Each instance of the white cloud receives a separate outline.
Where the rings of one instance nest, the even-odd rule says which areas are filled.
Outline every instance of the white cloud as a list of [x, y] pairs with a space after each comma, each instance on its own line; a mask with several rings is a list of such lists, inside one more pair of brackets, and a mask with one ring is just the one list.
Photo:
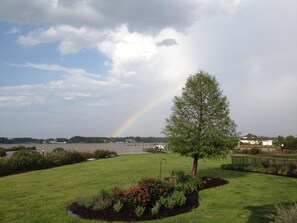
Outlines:
[[65, 25], [51, 27], [46, 30], [42, 28], [37, 29], [30, 32], [26, 35], [19, 36], [18, 41], [21, 44], [27, 46], [34, 46], [43, 43], [60, 42], [59, 50], [62, 55], [77, 53], [79, 51], [84, 48], [94, 48], [99, 41], [103, 38], [104, 34], [100, 31], [85, 27], [77, 28]]

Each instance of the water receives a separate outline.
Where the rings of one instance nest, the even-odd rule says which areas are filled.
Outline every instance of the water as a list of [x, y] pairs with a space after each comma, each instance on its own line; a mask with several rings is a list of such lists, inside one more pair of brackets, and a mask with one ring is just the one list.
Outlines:
[[[13, 147], [22, 145], [23, 146], [29, 147], [35, 146], [37, 150], [41, 153], [44, 148], [45, 154], [49, 152], [50, 152], [56, 148], [61, 147], [66, 150], [70, 150], [73, 151], [73, 150], [81, 152], [93, 152], [98, 149], [103, 150], [108, 150], [117, 152], [118, 155], [127, 154], [139, 154], [144, 153], [143, 150], [145, 148], [154, 147], [155, 144], [149, 143], [79, 143], [67, 144], [60, 143], [56, 144], [0, 144], [0, 147], [5, 148], [11, 148]], [[14, 152], [7, 152], [7, 155], [9, 156]]]

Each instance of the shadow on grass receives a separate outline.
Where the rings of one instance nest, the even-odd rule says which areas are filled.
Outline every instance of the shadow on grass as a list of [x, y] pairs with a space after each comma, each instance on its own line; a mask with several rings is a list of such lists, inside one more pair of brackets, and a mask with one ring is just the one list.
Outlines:
[[205, 168], [207, 169], [198, 170], [198, 175], [201, 176], [207, 176], [226, 179], [231, 179], [244, 177], [252, 173], [248, 172], [246, 172], [230, 170], [226, 170], [219, 168]]
[[249, 206], [245, 208], [248, 209], [252, 213], [250, 217], [247, 222], [248, 223], [269, 223], [271, 219], [269, 219], [269, 215], [274, 214], [276, 210], [275, 207], [275, 205], [265, 205], [261, 206]]
[[[278, 211], [277, 210], [276, 205], [265, 205], [263, 206], [249, 206], [245, 208], [252, 212], [252, 214], [247, 223], [268, 223], [272, 220], [277, 212], [280, 212]], [[285, 209], [289, 209], [297, 202], [295, 201], [286, 201], [288, 202], [284, 202], [277, 204], [277, 206], [281, 205], [282, 206], [277, 208]], [[289, 212], [283, 212], [282, 215], [285, 213], [287, 214]], [[288, 219], [290, 218], [289, 216]]]

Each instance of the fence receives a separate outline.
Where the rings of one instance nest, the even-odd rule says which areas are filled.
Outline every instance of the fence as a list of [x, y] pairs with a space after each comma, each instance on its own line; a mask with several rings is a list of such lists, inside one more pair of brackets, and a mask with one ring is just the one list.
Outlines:
[[297, 163], [297, 159], [282, 158], [276, 157], [258, 156], [242, 156], [234, 155], [236, 156], [231, 156], [231, 160], [233, 165], [242, 165], [242, 166], [246, 165], [250, 165], [257, 166], [262, 164], [260, 162], [270, 160], [268, 161], [272, 164], [285, 164], [293, 162], [293, 163]]

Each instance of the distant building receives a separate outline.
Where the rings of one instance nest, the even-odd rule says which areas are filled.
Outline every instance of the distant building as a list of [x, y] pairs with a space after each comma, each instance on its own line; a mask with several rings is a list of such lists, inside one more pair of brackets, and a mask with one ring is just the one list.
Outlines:
[[262, 140], [262, 145], [268, 146], [272, 146], [273, 144], [273, 140]]
[[244, 136], [240, 137], [240, 141], [242, 144], [246, 144], [257, 145], [261, 143], [259, 139], [256, 135], [253, 135], [249, 133]]
[[271, 139], [267, 139], [267, 137], [263, 137], [263, 138], [257, 136], [250, 133], [249, 133], [244, 136], [240, 137], [240, 143], [243, 144], [255, 145], [272, 146], [273, 144], [273, 140]]

